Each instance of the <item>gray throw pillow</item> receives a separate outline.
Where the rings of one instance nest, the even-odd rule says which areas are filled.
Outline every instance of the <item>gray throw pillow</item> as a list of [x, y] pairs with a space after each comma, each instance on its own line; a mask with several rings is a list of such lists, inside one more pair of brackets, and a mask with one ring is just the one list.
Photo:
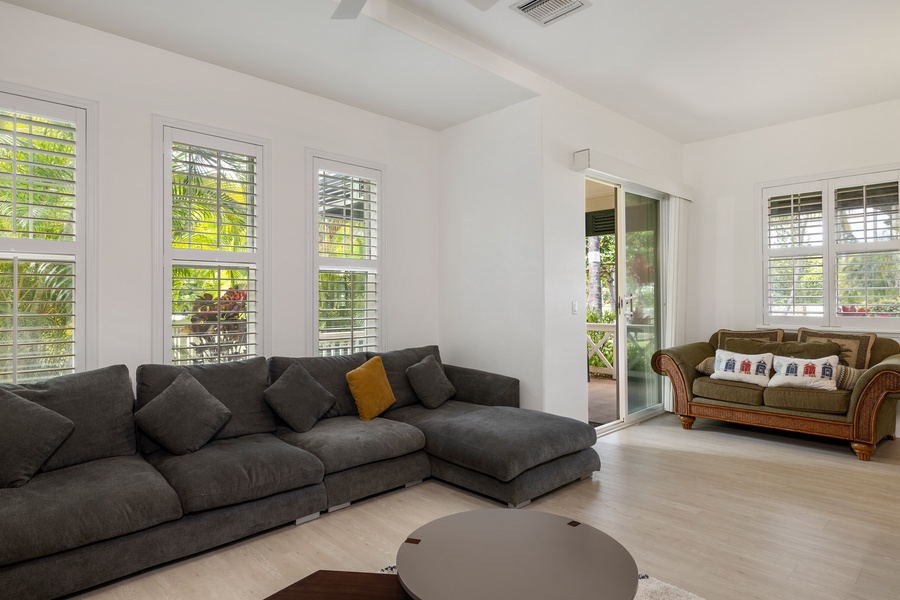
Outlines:
[[312, 428], [316, 423], [335, 403], [336, 397], [315, 380], [306, 369], [298, 363], [293, 363], [264, 393], [265, 402], [296, 432], [305, 432]]
[[45, 462], [70, 434], [74, 428], [74, 423], [69, 419], [53, 411], [5, 390], [0, 389], [0, 468], [0, 488], [20, 487], [29, 481]]
[[406, 373], [417, 396], [424, 406], [431, 409], [437, 408], [447, 400], [453, 397], [457, 392], [444, 373], [441, 365], [433, 355], [428, 355], [421, 361], [407, 368]]
[[165, 390], [134, 414], [134, 419], [139, 428], [172, 454], [185, 454], [196, 451], [209, 441], [225, 424], [231, 418], [231, 411], [210, 393], [193, 377], [187, 373], [181, 373]]

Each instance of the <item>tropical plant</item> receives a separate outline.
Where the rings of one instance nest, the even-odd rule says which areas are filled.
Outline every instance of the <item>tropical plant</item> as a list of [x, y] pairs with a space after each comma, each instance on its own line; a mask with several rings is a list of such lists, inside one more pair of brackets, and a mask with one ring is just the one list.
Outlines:
[[173, 362], [178, 363], [199, 363], [222, 362], [244, 358], [251, 355], [250, 320], [254, 300], [249, 287], [251, 280], [249, 269], [227, 269], [215, 267], [206, 268], [190, 266], [173, 268], [173, 302], [172, 306], [173, 322]]
[[255, 244], [255, 195], [256, 167], [254, 158], [206, 148], [172, 143], [172, 247], [237, 252], [253, 252]]

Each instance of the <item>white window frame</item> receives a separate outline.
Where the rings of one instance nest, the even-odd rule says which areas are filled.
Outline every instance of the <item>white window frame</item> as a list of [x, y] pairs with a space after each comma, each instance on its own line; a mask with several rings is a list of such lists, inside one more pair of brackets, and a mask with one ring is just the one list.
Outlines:
[[[267, 241], [271, 144], [270, 140], [153, 114], [152, 123], [153, 140], [152, 181], [153, 214], [152, 219], [152, 310], [153, 314], [151, 343], [153, 360], [165, 364], [172, 364], [172, 267], [179, 263], [196, 263], [220, 266], [250, 267], [256, 271], [256, 356], [270, 355], [270, 327], [269, 318], [271, 302], [270, 286], [268, 274], [269, 246]], [[257, 156], [256, 200], [256, 252], [239, 252], [172, 248], [172, 218], [171, 191], [172, 187], [171, 146], [173, 141]]]
[[99, 368], [99, 314], [98, 269], [99, 261], [97, 193], [98, 188], [99, 138], [98, 104], [93, 101], [40, 90], [0, 81], [0, 106], [17, 112], [74, 122], [76, 126], [76, 175], [75, 242], [67, 242], [13, 238], [0, 238], [0, 251], [7, 257], [28, 260], [58, 260], [73, 259], [76, 267], [74, 372]]
[[[900, 328], [900, 318], [876, 318], [841, 316], [836, 313], [837, 268], [835, 263], [843, 245], [836, 242], [835, 224], [836, 220], [835, 194], [838, 189], [896, 181], [900, 182], [900, 164], [826, 174], [813, 177], [763, 183], [757, 186], [760, 203], [758, 235], [761, 259], [757, 280], [762, 288], [758, 297], [761, 327], [809, 327], [851, 331], [894, 333]], [[777, 316], [768, 312], [768, 259], [773, 256], [788, 256], [817, 255], [821, 253], [823, 257], [823, 314], [819, 316]], [[768, 201], [770, 197], [807, 192], [818, 192], [822, 194], [823, 226], [822, 246], [795, 247], [781, 250], [771, 250], [768, 245]], [[900, 240], [855, 243], [852, 247], [861, 252], [887, 250], [900, 252]]]
[[[306, 154], [309, 205], [308, 236], [310, 243], [310, 258], [309, 262], [310, 282], [307, 295], [308, 321], [312, 327], [307, 353], [312, 356], [319, 356], [319, 273], [323, 269], [363, 271], [374, 273], [376, 277], [376, 337], [374, 350], [379, 351], [386, 347], [385, 334], [385, 273], [386, 207], [386, 169], [383, 164], [308, 148]], [[334, 258], [319, 256], [319, 167], [349, 175], [377, 180], [376, 208], [377, 212], [376, 259], [370, 260]]]

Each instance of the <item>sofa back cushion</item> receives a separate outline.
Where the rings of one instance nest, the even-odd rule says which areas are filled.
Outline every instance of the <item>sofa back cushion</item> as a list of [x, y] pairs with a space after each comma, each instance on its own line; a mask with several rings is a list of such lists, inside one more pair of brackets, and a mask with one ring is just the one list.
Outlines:
[[725, 350], [732, 352], [747, 354], [755, 354], [770, 353], [776, 356], [811, 359], [817, 359], [839, 354], [841, 350], [840, 344], [826, 341], [801, 343], [796, 341], [776, 342], [761, 342], [756, 340], [742, 339], [728, 339], [725, 344]]
[[366, 354], [362, 352], [348, 355], [339, 355], [323, 357], [271, 357], [268, 362], [269, 376], [271, 383], [275, 383], [291, 365], [296, 363], [301, 365], [312, 377], [319, 384], [335, 397], [334, 403], [321, 418], [328, 418], [338, 416], [358, 415], [357, 407], [346, 378], [347, 373], [363, 365], [367, 361]]
[[739, 339], [746, 339], [767, 342], [780, 342], [784, 340], [786, 332], [781, 329], [757, 330], [735, 330], [721, 329], [710, 335], [709, 342], [715, 349], [725, 349], [726, 340]]
[[60, 376], [41, 382], [20, 385], [2, 384], [1, 388], [46, 408], [70, 420], [74, 425], [72, 432], [56, 449], [43, 465], [41, 471], [49, 471], [102, 458], [135, 454], [134, 412], [134, 396], [127, 366], [117, 365], [94, 370]]
[[399, 408], [419, 403], [419, 399], [412, 386], [406, 372], [408, 368], [420, 362], [427, 356], [432, 355], [439, 365], [441, 361], [439, 349], [436, 345], [427, 346], [379, 353], [369, 352], [365, 355], [370, 359], [376, 356], [381, 356], [387, 377], [396, 400], [391, 409]]
[[[137, 387], [137, 408], [141, 409], [170, 386], [181, 373], [187, 372], [231, 412], [231, 417], [212, 439], [224, 439], [259, 433], [273, 433], [276, 427], [274, 414], [264, 400], [264, 393], [268, 385], [268, 372], [265, 358], [258, 357], [241, 361], [214, 364], [178, 366], [172, 365], [150, 364], [141, 365], [136, 371]], [[160, 447], [146, 436], [141, 436], [141, 448], [144, 453], [153, 452]]]
[[900, 354], [900, 343], [896, 340], [891, 338], [878, 336], [872, 345], [869, 366], [873, 366], [881, 362], [890, 356], [896, 354]]
[[21, 486], [28, 482], [50, 456], [68, 436], [74, 427], [72, 421], [42, 406], [18, 396], [6, 390], [0, 389], [0, 468], [0, 488]]

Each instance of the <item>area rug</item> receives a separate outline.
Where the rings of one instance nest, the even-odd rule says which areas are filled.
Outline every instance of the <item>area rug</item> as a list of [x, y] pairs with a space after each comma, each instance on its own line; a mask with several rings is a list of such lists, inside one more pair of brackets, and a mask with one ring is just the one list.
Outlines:
[[705, 600], [701, 597], [670, 584], [661, 581], [642, 573], [639, 577], [638, 589], [634, 600]]
[[[644, 574], [639, 574], [638, 590], [633, 600], [704, 600], [703, 598], [692, 593]], [[396, 573], [396, 566], [392, 565], [381, 569], [381, 573]]]

